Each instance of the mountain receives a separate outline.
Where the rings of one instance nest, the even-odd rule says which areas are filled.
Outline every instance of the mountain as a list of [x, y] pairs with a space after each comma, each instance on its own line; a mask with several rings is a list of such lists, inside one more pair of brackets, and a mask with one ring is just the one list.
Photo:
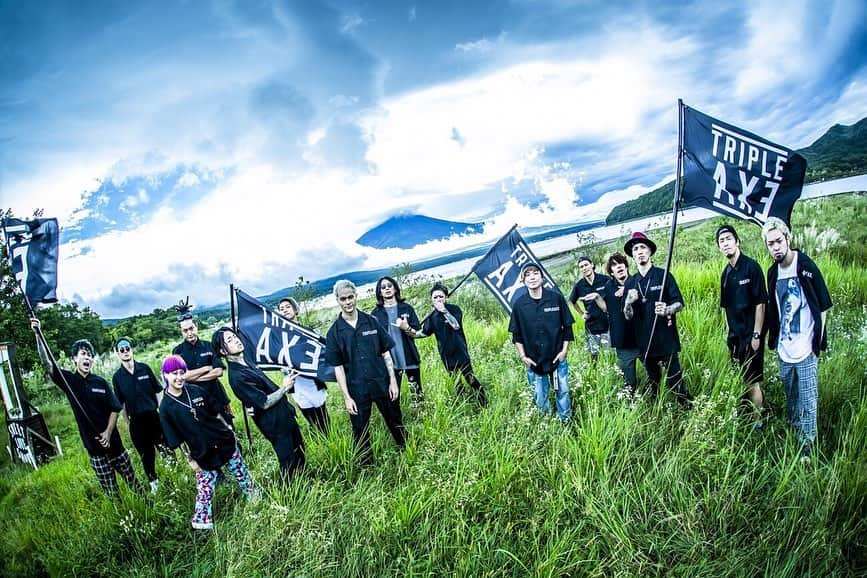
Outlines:
[[392, 248], [409, 249], [423, 243], [433, 240], [447, 239], [454, 234], [461, 234], [478, 233], [482, 231], [482, 223], [465, 223], [442, 220], [421, 215], [410, 214], [394, 216], [363, 234], [355, 241], [360, 245], [379, 249]]
[[[821, 137], [809, 146], [796, 151], [807, 159], [808, 167], [805, 178], [805, 183], [840, 178], [867, 173], [867, 117], [852, 125], [834, 125]], [[664, 212], [671, 211], [675, 180], [662, 186], [633, 200], [615, 206], [606, 218], [606, 226]]]

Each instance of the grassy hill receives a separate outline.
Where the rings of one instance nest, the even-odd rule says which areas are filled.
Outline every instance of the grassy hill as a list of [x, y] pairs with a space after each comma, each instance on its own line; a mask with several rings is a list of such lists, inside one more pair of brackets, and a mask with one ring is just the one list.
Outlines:
[[[808, 162], [805, 183], [827, 180], [867, 173], [867, 117], [852, 126], [835, 125], [811, 145], [798, 151]], [[671, 212], [675, 181], [672, 181], [637, 198], [614, 207], [606, 218], [606, 224], [610, 225], [660, 213]]]
[[[267, 499], [248, 505], [232, 485], [219, 486], [215, 498], [216, 531], [199, 537], [188, 527], [195, 489], [187, 464], [158, 462], [163, 486], [152, 500], [125, 494], [119, 503], [102, 496], [79, 441], [67, 403], [37, 377], [28, 378], [28, 391], [66, 447], [64, 456], [35, 472], [0, 461], [0, 575], [7, 576], [648, 576], [863, 576], [867, 569], [867, 337], [867, 271], [863, 266], [864, 235], [867, 194], [798, 202], [792, 217], [798, 244], [815, 259], [826, 277], [835, 305], [829, 316], [830, 351], [819, 360], [819, 436], [813, 464], [799, 464], [796, 440], [785, 419], [785, 400], [772, 351], [766, 356], [766, 395], [771, 412], [765, 434], [753, 434], [749, 419], [739, 412], [740, 380], [728, 363], [717, 291], [723, 260], [712, 239], [720, 218], [679, 231], [674, 271], [687, 305], [679, 317], [685, 378], [697, 399], [693, 412], [680, 411], [671, 399], [629, 407], [615, 397], [620, 383], [612, 352], [604, 352], [595, 368], [579, 341], [569, 353], [574, 419], [567, 427], [537, 414], [499, 307], [478, 281], [466, 284], [453, 299], [465, 310], [465, 326], [475, 367], [492, 401], [483, 412], [457, 401], [431, 340], [421, 340], [422, 376], [428, 400], [425, 408], [404, 407], [410, 442], [405, 453], [397, 452], [378, 416], [371, 420], [376, 465], [362, 469], [351, 460], [349, 423], [339, 393], [331, 387], [328, 403], [335, 427], [330, 438], [317, 438], [303, 422], [309, 469], [285, 491], [274, 485], [277, 463], [268, 443], [254, 430], [255, 453], [247, 452], [253, 475], [265, 490]], [[769, 266], [756, 226], [740, 224], [743, 250]], [[421, 315], [428, 310], [427, 284], [404, 291]], [[166, 343], [138, 354], [155, 368], [169, 347]], [[576, 279], [575, 264], [550, 271], [564, 287]], [[118, 362], [107, 357], [97, 361], [96, 372], [108, 376]], [[658, 263], [664, 262], [664, 232], [656, 232]], [[121, 423], [122, 437], [131, 448], [125, 423]]]

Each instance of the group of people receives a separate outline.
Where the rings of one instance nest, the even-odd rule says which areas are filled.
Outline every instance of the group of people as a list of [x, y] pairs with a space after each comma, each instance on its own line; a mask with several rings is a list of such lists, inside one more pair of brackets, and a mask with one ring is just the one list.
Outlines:
[[[131, 339], [121, 337], [114, 345], [121, 364], [109, 384], [91, 371], [95, 349], [86, 339], [74, 342], [71, 353], [75, 371], [62, 369], [52, 362], [41, 338], [37, 339], [40, 357], [53, 380], [68, 396], [84, 446], [103, 491], [117, 495], [116, 473], [134, 490], [144, 494], [115, 425], [121, 412], [129, 419], [130, 436], [142, 461], [152, 493], [158, 491], [155, 456], [179, 448], [196, 476], [197, 497], [191, 526], [204, 531], [213, 528], [212, 496], [224, 467], [231, 473], [249, 500], [261, 495], [247, 468], [235, 435], [233, 409], [220, 379], [227, 371], [229, 384], [277, 455], [281, 482], [288, 481], [305, 466], [304, 444], [293, 405], [286, 398], [289, 392], [314, 431], [327, 435], [330, 427], [325, 384], [287, 369], [279, 387], [245, 354], [243, 340], [228, 326], [217, 329], [209, 343], [199, 339], [197, 321], [182, 303], [177, 316], [183, 340], [163, 362], [161, 382], [147, 365], [134, 360]], [[550, 414], [550, 395], [553, 388], [557, 414], [563, 422], [572, 418], [567, 353], [574, 338], [572, 309], [584, 319], [585, 343], [594, 364], [602, 347], [613, 347], [624, 381], [622, 395], [633, 401], [640, 392], [655, 400], [664, 372], [667, 387], [684, 407], [690, 408], [692, 397], [681, 372], [677, 318], [685, 304], [674, 275], [652, 264], [657, 245], [644, 234], [636, 231], [626, 243], [623, 251], [635, 262], [636, 272], [630, 275], [628, 257], [618, 252], [607, 258], [605, 274], [597, 273], [591, 257], [583, 256], [577, 260], [581, 274], [568, 299], [543, 285], [542, 271], [536, 263], [526, 262], [519, 273], [526, 290], [513, 304], [508, 327], [540, 412]], [[741, 252], [738, 234], [730, 224], [716, 231], [716, 243], [728, 261], [720, 280], [720, 304], [725, 310], [730, 358], [742, 369], [757, 431], [762, 429], [763, 343], [778, 351], [781, 378], [785, 387], [789, 419], [798, 431], [805, 460], [816, 437], [817, 357], [826, 344], [825, 328], [831, 300], [820, 270], [804, 253], [791, 249], [789, 226], [773, 217], [762, 227], [762, 236], [774, 261], [765, 279], [757, 263]], [[404, 448], [407, 436], [400, 404], [400, 385], [406, 374], [414, 404], [424, 403], [417, 339], [434, 336], [445, 369], [454, 377], [457, 393], [484, 407], [489, 400], [472, 367], [460, 307], [448, 302], [449, 290], [440, 282], [430, 289], [432, 312], [422, 320], [402, 296], [396, 279], [385, 276], [375, 284], [376, 307], [369, 314], [357, 309], [357, 288], [350, 280], [337, 280], [332, 291], [341, 311], [324, 338], [324, 361], [331, 365], [349, 417], [357, 454], [364, 465], [373, 462], [369, 430], [372, 409], [375, 404], [398, 448]], [[278, 303], [279, 313], [295, 322], [299, 304], [287, 297]], [[636, 368], [640, 359], [649, 381], [639, 392]], [[30, 323], [39, 335], [39, 320]]]

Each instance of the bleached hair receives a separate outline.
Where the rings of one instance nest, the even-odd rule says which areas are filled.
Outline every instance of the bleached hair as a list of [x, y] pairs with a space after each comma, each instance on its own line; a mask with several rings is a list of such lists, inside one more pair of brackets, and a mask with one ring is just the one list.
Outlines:
[[790, 238], [791, 232], [787, 224], [781, 219], [777, 217], [770, 217], [764, 224], [761, 231], [763, 240], [767, 242], [767, 235], [774, 230], [779, 230], [787, 240]]
[[341, 280], [336, 281], [333, 287], [333, 294], [335, 298], [338, 298], [340, 293], [341, 292], [347, 289], [351, 289], [353, 293], [357, 293], [357, 290], [355, 284], [348, 280], [344, 279], [339, 279]]

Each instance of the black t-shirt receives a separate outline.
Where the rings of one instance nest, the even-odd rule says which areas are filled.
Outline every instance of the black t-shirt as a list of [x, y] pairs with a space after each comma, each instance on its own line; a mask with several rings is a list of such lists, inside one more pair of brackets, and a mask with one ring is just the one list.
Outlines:
[[150, 367], [143, 363], [135, 361], [132, 374], [123, 365], [116, 371], [112, 379], [114, 392], [119, 402], [123, 404], [129, 417], [152, 412], [157, 410], [157, 401], [156, 394], [162, 391], [162, 387]]
[[[205, 342], [197, 338], [196, 345], [191, 345], [185, 340], [179, 344], [173, 349], [173, 353], [181, 356], [187, 364], [188, 370], [198, 369], [204, 366], [225, 369], [225, 366], [219, 356], [213, 350], [210, 344]], [[221, 382], [217, 379], [212, 379], [203, 381], [194, 381], [188, 382], [204, 388], [210, 392], [215, 396], [222, 406], [229, 405], [230, 401]]]
[[228, 363], [229, 384], [236, 396], [248, 407], [253, 407], [253, 419], [266, 438], [270, 439], [286, 434], [293, 430], [289, 427], [295, 423], [295, 411], [284, 395], [275, 405], [267, 409], [263, 409], [267, 396], [279, 388], [268, 378], [260, 368], [246, 366], [231, 360]]
[[[602, 311], [594, 301], [581, 301], [584, 308], [588, 315], [588, 319], [584, 320], [586, 331], [592, 334], [601, 334], [609, 331], [609, 321], [606, 312]], [[610, 277], [603, 274], [595, 274], [592, 285], [582, 276], [574, 285], [568, 301], [574, 305], [579, 299], [593, 292], [597, 292], [601, 295]]]
[[[637, 347], [634, 328], [632, 322], [626, 319], [623, 312], [623, 307], [625, 302], [626, 294], [625, 284], [621, 287], [614, 278], [609, 278], [601, 294], [606, 304], [610, 329], [610, 335], [611, 345], [617, 349], [634, 349]], [[621, 296], [617, 296], [617, 291], [622, 288]]]
[[537, 374], [548, 375], [556, 369], [554, 359], [562, 349], [564, 342], [574, 340], [572, 325], [574, 320], [564, 297], [558, 292], [542, 288], [542, 296], [537, 300], [532, 298], [528, 292], [518, 298], [513, 306], [510, 319], [509, 331], [512, 335], [513, 343], [522, 343], [526, 355], [537, 364], [531, 368]]
[[160, 420], [169, 447], [173, 449], [186, 442], [191, 456], [200, 466], [204, 470], [216, 470], [227, 462], [234, 453], [236, 443], [234, 434], [218, 416], [222, 406], [207, 390], [192, 384], [186, 384], [178, 398], [166, 391], [159, 406]]
[[334, 366], [343, 366], [346, 376], [348, 389], [354, 398], [356, 394], [387, 395], [389, 382], [389, 374], [382, 355], [394, 346], [394, 342], [386, 330], [374, 317], [359, 310], [357, 323], [355, 329], [340, 316], [327, 332], [325, 360], [328, 364]]
[[733, 268], [730, 264], [726, 265], [721, 275], [720, 296], [720, 306], [724, 308], [729, 328], [729, 337], [744, 341], [750, 341], [754, 330], [756, 305], [768, 303], [768, 293], [766, 288], [764, 274], [756, 261], [741, 253]]
[[[54, 367], [51, 373], [51, 379], [66, 394], [72, 409], [84, 447], [91, 456], [116, 456], [123, 452], [124, 448], [118, 431], [115, 427], [109, 440], [109, 448], [104, 448], [96, 439], [108, 426], [110, 415], [121, 411], [122, 407], [108, 383], [101, 377], [90, 373], [85, 379], [78, 371], [72, 372]], [[64, 377], [70, 389], [64, 386]]]
[[445, 314], [439, 311], [434, 311], [425, 321], [421, 330], [426, 335], [434, 335], [437, 341], [438, 350], [442, 360], [448, 370], [453, 371], [459, 368], [470, 364], [470, 360], [466, 338], [463, 330], [462, 311], [458, 306], [446, 302], [445, 306], [447, 310], [457, 321], [459, 328], [455, 329], [446, 321]]
[[[633, 303], [633, 324], [639, 348], [643, 353], [648, 350], [648, 343], [656, 314], [654, 313], [655, 302], [660, 301], [664, 302], [668, 305], [678, 302], [683, 303], [683, 299], [676, 281], [673, 275], [669, 273], [664, 291], [660, 297], [664, 270], [653, 265], [644, 277], [640, 273], [630, 276], [626, 283], [626, 291], [636, 289], [638, 293], [638, 300]], [[669, 319], [660, 317], [656, 324], [652, 343], [648, 355], [652, 357], [657, 357], [669, 355], [680, 351], [680, 344], [676, 321], [676, 315], [673, 315], [669, 326]]]

